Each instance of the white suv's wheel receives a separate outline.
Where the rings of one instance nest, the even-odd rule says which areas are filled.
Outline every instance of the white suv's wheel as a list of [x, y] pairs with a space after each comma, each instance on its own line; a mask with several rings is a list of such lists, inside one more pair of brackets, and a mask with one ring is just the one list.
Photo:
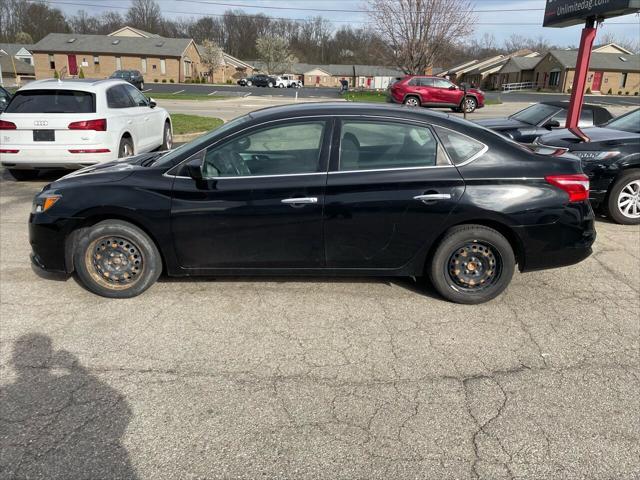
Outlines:
[[123, 137], [120, 142], [118, 152], [118, 158], [122, 158], [129, 157], [134, 155], [134, 149], [132, 139], [127, 137]]
[[274, 87], [273, 86], [273, 82], [269, 81], [271, 82], [268, 82], [267, 86], [270, 88]]

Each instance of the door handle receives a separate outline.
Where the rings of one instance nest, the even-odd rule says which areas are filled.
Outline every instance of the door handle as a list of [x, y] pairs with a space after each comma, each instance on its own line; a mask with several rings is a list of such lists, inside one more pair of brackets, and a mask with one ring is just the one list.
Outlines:
[[317, 197], [301, 197], [299, 198], [292, 198], [282, 199], [280, 203], [294, 205], [311, 204], [315, 204], [319, 201]]
[[426, 202], [451, 199], [451, 194], [445, 193], [435, 193], [431, 194], [426, 194], [414, 196], [414, 200], [423, 201], [421, 202]]

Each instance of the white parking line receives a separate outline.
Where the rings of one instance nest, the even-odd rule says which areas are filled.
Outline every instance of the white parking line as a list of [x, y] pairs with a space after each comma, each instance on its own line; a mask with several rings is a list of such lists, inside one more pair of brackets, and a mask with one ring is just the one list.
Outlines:
[[208, 96], [209, 96], [213, 95], [217, 93], [217, 91], [214, 91], [208, 94]]
[[244, 95], [243, 94], [243, 98], [245, 98], [251, 95], [251, 93], [248, 93]]
[[152, 90], [152, 88], [147, 88], [149, 89], [144, 89], [143, 92], [148, 92]]
[[172, 93], [174, 95], [184, 92], [186, 90], [182, 89], [184, 90], [180, 90]]

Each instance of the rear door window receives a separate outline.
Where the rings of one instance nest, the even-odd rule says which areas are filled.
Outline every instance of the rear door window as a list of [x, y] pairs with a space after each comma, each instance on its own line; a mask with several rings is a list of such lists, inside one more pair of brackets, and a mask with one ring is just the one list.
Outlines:
[[30, 90], [18, 91], [6, 109], [6, 113], [95, 113], [95, 95], [89, 92], [73, 90]]
[[117, 85], [112, 87], [107, 90], [107, 104], [109, 108], [115, 109], [135, 107], [136, 105], [131, 98], [127, 92], [124, 85]]
[[449, 156], [454, 164], [459, 165], [472, 159], [486, 148], [484, 144], [473, 139], [465, 135], [455, 132], [454, 131], [436, 126], [435, 129]]

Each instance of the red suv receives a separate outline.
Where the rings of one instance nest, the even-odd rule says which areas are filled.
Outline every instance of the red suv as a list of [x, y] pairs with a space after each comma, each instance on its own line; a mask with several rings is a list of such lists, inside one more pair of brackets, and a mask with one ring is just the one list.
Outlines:
[[461, 112], [463, 107], [466, 108], [467, 113], [473, 112], [476, 108], [482, 108], [484, 104], [484, 94], [481, 90], [474, 88], [468, 88], [466, 99], [463, 103], [464, 92], [461, 88], [444, 78], [429, 76], [408, 76], [391, 85], [389, 89], [389, 101], [396, 103], [403, 103], [410, 106], [441, 107], [448, 107], [455, 111]]

